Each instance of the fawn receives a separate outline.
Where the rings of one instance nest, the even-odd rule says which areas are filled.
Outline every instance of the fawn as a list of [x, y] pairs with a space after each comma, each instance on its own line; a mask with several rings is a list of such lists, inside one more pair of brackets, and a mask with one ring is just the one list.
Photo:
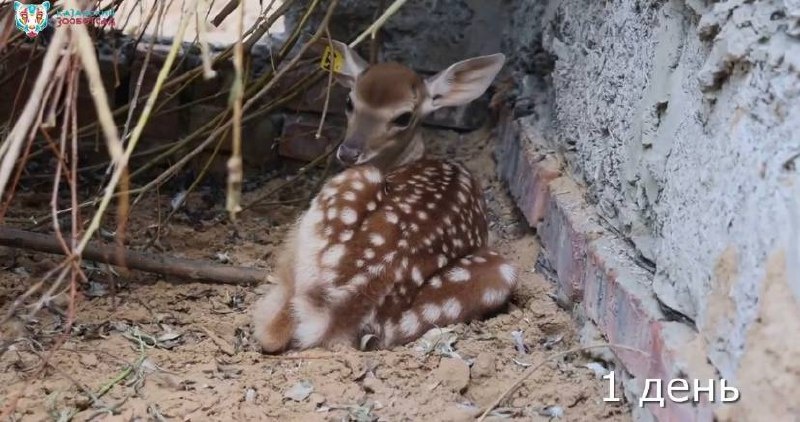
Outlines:
[[336, 81], [351, 89], [346, 103], [347, 125], [345, 139], [336, 152], [337, 159], [348, 168], [328, 181], [293, 227], [276, 265], [277, 285], [254, 305], [254, 335], [265, 352], [279, 352], [292, 348], [302, 349], [342, 343], [356, 345], [368, 334], [378, 341], [377, 347], [386, 348], [415, 340], [431, 328], [486, 317], [504, 307], [517, 283], [517, 268], [486, 246], [488, 234], [485, 205], [479, 182], [459, 163], [423, 159], [424, 145], [418, 130], [422, 117], [438, 108], [469, 103], [484, 93], [506, 61], [500, 53], [461, 61], [426, 80], [406, 66], [395, 63], [367, 64], [357, 53], [341, 42], [330, 40], [342, 59], [340, 68], [335, 70]]

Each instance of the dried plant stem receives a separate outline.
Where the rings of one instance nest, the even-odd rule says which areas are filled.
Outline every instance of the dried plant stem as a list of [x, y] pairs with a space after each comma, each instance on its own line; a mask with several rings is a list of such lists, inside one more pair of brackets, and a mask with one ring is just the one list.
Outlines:
[[352, 48], [358, 45], [369, 36], [371, 36], [380, 28], [384, 25], [386, 21], [400, 9], [408, 0], [395, 0], [378, 19], [374, 22], [352, 42], [348, 45]]
[[[214, 78], [217, 72], [213, 70], [207, 36], [206, 20], [205, 17], [201, 17], [201, 7], [206, 4], [206, 0], [198, 0], [195, 4], [195, 24], [201, 51], [201, 56], [203, 71], [203, 77], [207, 80]], [[210, 12], [210, 7], [208, 9]]]
[[94, 232], [98, 229], [103, 215], [111, 199], [115, 189], [127, 166], [128, 161], [133, 150], [136, 146], [151, 112], [154, 106], [160, 90], [174, 61], [181, 44], [185, 32], [188, 25], [189, 19], [184, 15], [181, 20], [178, 30], [164, 64], [157, 77], [152, 91], [148, 98], [138, 122], [132, 132], [130, 140], [124, 153], [120, 159], [116, 164], [116, 169], [108, 183], [99, 206], [84, 236], [78, 246], [76, 251], [79, 255], [84, 248], [85, 248]]
[[[322, 23], [316, 32], [308, 42], [302, 46], [300, 52], [263, 87], [245, 102], [242, 107], [242, 113], [246, 112], [256, 104], [259, 99], [272, 89], [275, 85], [288, 71], [292, 69], [301, 58], [306, 50], [312, 45], [318, 41], [324, 28], [328, 23], [339, 0], [332, 0], [327, 11]], [[199, 153], [206, 148], [226, 130], [231, 126], [232, 121], [228, 119], [225, 123], [216, 129], [202, 142], [193, 150], [185, 155], [168, 169], [152, 181], [142, 188], [146, 191], [164, 182], [165, 180], [184, 166]], [[268, 106], [274, 107], [278, 105], [280, 101]], [[299, 94], [294, 91], [293, 95]]]
[[608, 348], [632, 351], [647, 355], [644, 351], [637, 349], [621, 345], [609, 344], [594, 345], [578, 347], [561, 352], [554, 353], [549, 355], [538, 364], [527, 368], [520, 377], [489, 405], [476, 421], [482, 422], [487, 416], [493, 410], [512, 394], [537, 370], [547, 363], [564, 356], [588, 350], [600, 348]]
[[[323, 107], [322, 113], [320, 119], [319, 125], [317, 131], [315, 135], [315, 139], [320, 139], [326, 118], [329, 106], [331, 90], [332, 89], [334, 72], [333, 70], [333, 66], [330, 66], [328, 70], [328, 78]], [[334, 51], [331, 36], [328, 28], [326, 25], [325, 29], [325, 33], [328, 44], [330, 51]]]
[[0, 199], [4, 197], [5, 189], [18, 157], [24, 144], [25, 139], [32, 129], [34, 121], [43, 101], [43, 95], [46, 88], [51, 82], [52, 73], [60, 56], [61, 50], [68, 39], [67, 28], [61, 27], [56, 30], [50, 45], [44, 57], [41, 70], [30, 93], [29, 99], [7, 138], [0, 146], [0, 156], [2, 160], [0, 164]]
[[231, 96], [233, 112], [232, 135], [232, 152], [227, 164], [228, 176], [226, 204], [226, 208], [232, 221], [236, 221], [236, 216], [241, 210], [241, 192], [243, 177], [242, 148], [242, 121], [244, 85], [243, 59], [244, 61], [243, 39], [244, 5], [240, 5], [240, 11], [237, 22], [238, 39], [234, 49], [234, 58], [233, 63], [235, 72], [233, 85], [231, 89]]
[[[107, 148], [113, 164], [117, 164], [122, 159], [123, 148], [108, 100], [106, 90], [102, 80], [93, 41], [83, 25], [74, 25], [70, 28], [85, 72], [90, 85], [89, 90], [94, 102], [100, 126], [104, 134]], [[75, 0], [69, 0], [65, 3], [67, 8], [80, 10], [79, 6]]]
[[[155, 44], [156, 37], [152, 37], [149, 43], [148, 48], [143, 61], [142, 67], [139, 73], [133, 95], [129, 103], [128, 114], [124, 125], [123, 134], [123, 143], [130, 135], [129, 129], [132, 121], [135, 110], [137, 106], [144, 78]], [[164, 3], [160, 2], [158, 7], [153, 7], [146, 19], [145, 24], [141, 29], [137, 40], [142, 37], [156, 10], [160, 10], [160, 12], [156, 22], [156, 27], [159, 27], [164, 14]]]

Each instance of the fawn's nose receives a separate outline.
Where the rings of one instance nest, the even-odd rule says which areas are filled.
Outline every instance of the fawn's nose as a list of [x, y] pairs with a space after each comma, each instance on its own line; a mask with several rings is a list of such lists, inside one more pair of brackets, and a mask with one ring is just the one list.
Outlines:
[[354, 164], [357, 160], [360, 154], [360, 149], [350, 147], [343, 143], [338, 149], [337, 154], [337, 158], [342, 164], [346, 165], [350, 165]]

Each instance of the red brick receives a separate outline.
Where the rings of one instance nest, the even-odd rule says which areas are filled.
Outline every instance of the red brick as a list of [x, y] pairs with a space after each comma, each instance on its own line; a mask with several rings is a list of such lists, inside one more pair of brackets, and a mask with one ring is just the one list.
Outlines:
[[[547, 194], [548, 183], [560, 175], [560, 167], [558, 161], [551, 155], [540, 153], [542, 141], [540, 136], [532, 136], [522, 133], [518, 123], [511, 121], [507, 114], [501, 118], [500, 135], [500, 145], [497, 155], [498, 161], [502, 162], [501, 169], [501, 176], [507, 181], [510, 191], [521, 211], [531, 225], [535, 226], [543, 219], [549, 198]], [[514, 146], [521, 143], [533, 146], [525, 149]], [[527, 140], [519, 139], [520, 136], [528, 136]]]
[[280, 155], [286, 157], [304, 161], [311, 161], [339, 142], [344, 135], [345, 125], [343, 120], [334, 116], [327, 116], [320, 139], [316, 139], [315, 135], [318, 129], [320, 116], [316, 115], [299, 114], [287, 116], [281, 137], [278, 150]]
[[[684, 377], [691, 384], [697, 378], [705, 385], [709, 379], [716, 379], [714, 368], [706, 362], [706, 353], [696, 333], [685, 324], [666, 321], [652, 291], [650, 274], [632, 261], [628, 244], [596, 223], [596, 212], [586, 201], [579, 185], [566, 176], [550, 179], [552, 165], [545, 160], [531, 160], [531, 146], [538, 142], [530, 142], [536, 133], [511, 121], [505, 111], [501, 121], [498, 155], [499, 173], [508, 183], [514, 197], [531, 223], [536, 224], [545, 252], [556, 273], [558, 287], [562, 296], [581, 307], [582, 311], [610, 343], [638, 350], [613, 349], [625, 370], [638, 383], [635, 394], [642, 395], [645, 379], [661, 379], [663, 390], [673, 378]], [[646, 409], [660, 421], [713, 421], [714, 403], [676, 403], [669, 400], [664, 390], [665, 407], [650, 403]]]

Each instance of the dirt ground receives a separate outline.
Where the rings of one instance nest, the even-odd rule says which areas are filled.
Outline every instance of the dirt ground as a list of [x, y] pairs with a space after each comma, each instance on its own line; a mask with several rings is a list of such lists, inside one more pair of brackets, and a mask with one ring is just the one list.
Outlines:
[[[492, 244], [523, 269], [520, 287], [508, 312], [488, 320], [448, 327], [407, 346], [380, 352], [317, 349], [267, 357], [257, 351], [249, 335], [249, 307], [270, 285], [254, 288], [205, 284], [168, 282], [157, 276], [137, 272], [115, 275], [105, 266], [85, 263], [90, 282], [80, 288], [74, 332], [50, 358], [43, 376], [36, 376], [45, 356], [64, 329], [66, 306], [65, 295], [56, 296], [38, 313], [29, 319], [27, 307], [20, 308], [3, 328], [0, 345], [0, 408], [16, 403], [12, 420], [169, 420], [436, 421], [471, 420], [520, 377], [527, 367], [540, 363], [548, 355], [577, 346], [577, 335], [569, 315], [551, 300], [552, 285], [535, 267], [540, 248], [534, 235], [520, 217], [496, 176], [490, 149], [494, 138], [484, 130], [469, 134], [426, 130], [431, 155], [453, 157], [465, 163], [483, 181], [490, 213]], [[222, 199], [203, 192], [191, 195], [185, 207], [167, 224], [160, 224], [170, 207], [170, 195], [148, 199], [134, 209], [129, 232], [132, 247], [174, 256], [208, 259], [261, 268], [268, 274], [287, 227], [302, 210], [302, 205], [264, 205], [245, 212], [236, 226], [225, 219]], [[577, 354], [544, 365], [487, 419], [599, 421], [630, 420], [626, 405], [601, 401], [608, 387], [588, 365], [592, 360]], [[55, 256], [2, 249], [0, 253], [0, 315], [6, 315], [12, 302], [58, 261]], [[37, 194], [28, 191], [17, 198], [22, 208], [11, 210], [10, 218], [47, 213], [46, 198], [36, 212], [24, 208]], [[282, 201], [303, 196], [317, 185], [319, 173], [279, 196]], [[245, 204], [286, 178], [280, 175], [272, 180], [252, 184], [244, 196]], [[113, 223], [105, 223], [106, 230], [113, 231]], [[39, 296], [24, 301], [34, 304]]]

